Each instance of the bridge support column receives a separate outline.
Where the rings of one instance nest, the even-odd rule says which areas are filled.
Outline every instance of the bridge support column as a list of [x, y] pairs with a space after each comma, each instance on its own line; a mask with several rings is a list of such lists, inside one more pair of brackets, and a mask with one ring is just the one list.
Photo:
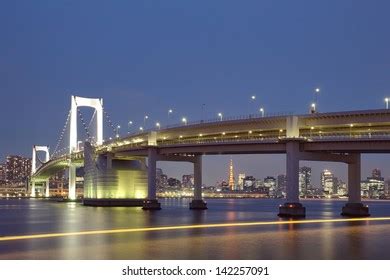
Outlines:
[[161, 209], [161, 205], [158, 201], [156, 197], [156, 170], [157, 152], [156, 148], [149, 148], [148, 153], [148, 195], [146, 200], [144, 200], [142, 209], [147, 210], [159, 210]]
[[305, 217], [305, 209], [299, 201], [299, 161], [300, 157], [299, 142], [298, 140], [291, 140], [286, 143], [286, 161], [287, 183], [287, 190], [286, 188], [287, 199], [286, 203], [285, 203], [279, 207], [279, 212], [278, 216], [283, 217]]
[[70, 164], [69, 169], [69, 177], [68, 194], [68, 199], [73, 200], [77, 199], [76, 198], [76, 166]]
[[202, 157], [203, 156], [199, 155], [195, 157], [194, 166], [194, 198], [190, 204], [189, 207], [193, 210], [206, 210], [207, 208], [207, 204], [202, 198]]
[[48, 198], [49, 198], [50, 195], [49, 190], [49, 186], [50, 182], [48, 178], [45, 183], [45, 188], [46, 186], [45, 191], [45, 197]]
[[31, 184], [31, 192], [30, 196], [32, 197], [36, 197], [36, 192], [35, 181], [32, 181]]
[[361, 177], [361, 158], [360, 154], [354, 154], [354, 158], [352, 162], [348, 163], [348, 202], [342, 209], [341, 215], [345, 216], [356, 217], [361, 217], [370, 216], [368, 206], [363, 205], [361, 202], [361, 187], [360, 183]]

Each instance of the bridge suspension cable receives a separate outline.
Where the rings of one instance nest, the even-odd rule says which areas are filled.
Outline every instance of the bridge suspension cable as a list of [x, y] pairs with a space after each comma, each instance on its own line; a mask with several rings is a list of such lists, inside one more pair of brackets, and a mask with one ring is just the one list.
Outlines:
[[117, 129], [113, 123], [108, 113], [104, 108], [103, 106], [103, 111], [106, 119], [108, 123], [108, 124], [112, 130], [115, 136], [116, 132], [117, 134]]
[[80, 110], [81, 109], [77, 109], [77, 110], [79, 114], [80, 119], [82, 123], [84, 129], [87, 135], [87, 140], [91, 141], [91, 136], [90, 134], [87, 126], [83, 116]]
[[58, 140], [55, 148], [53, 153], [52, 153], [50, 158], [52, 159], [53, 158], [61, 151], [62, 151], [67, 148], [67, 147], [60, 149], [59, 148], [63, 141], [65, 133], [67, 130], [70, 118], [71, 112], [71, 110], [69, 110], [66, 120], [66, 121], [60, 134], [60, 136]]
[[91, 128], [91, 124], [92, 124], [95, 118], [97, 110], [96, 112], [96, 109], [95, 109], [90, 121], [87, 128], [90, 129]]

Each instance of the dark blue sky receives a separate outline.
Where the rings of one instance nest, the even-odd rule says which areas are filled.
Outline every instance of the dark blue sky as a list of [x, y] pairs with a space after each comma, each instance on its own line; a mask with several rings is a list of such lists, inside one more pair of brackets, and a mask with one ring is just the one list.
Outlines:
[[[200, 119], [202, 103], [205, 103], [205, 117], [215, 117], [219, 111], [227, 115], [245, 114], [254, 109], [249, 99], [253, 93], [257, 96], [257, 106], [263, 106], [267, 112], [306, 112], [312, 99], [313, 88], [320, 86], [319, 111], [330, 111], [379, 108], [384, 106], [383, 98], [390, 95], [390, 71], [389, 1], [270, 1], [48, 1], [4, 1], [0, 2], [0, 66], [1, 122], [0, 155], [2, 159], [8, 154], [30, 155], [32, 144], [49, 144], [54, 147], [70, 106], [70, 95], [104, 97], [105, 106], [115, 122], [124, 126], [130, 119], [141, 125], [145, 114], [162, 123], [166, 122], [166, 113], [169, 106], [175, 110], [175, 117], [187, 116], [189, 120]], [[234, 156], [237, 171], [243, 170], [256, 176], [275, 175], [284, 171], [284, 156]], [[210, 183], [226, 175], [229, 157], [208, 157], [205, 161], [205, 182]], [[381, 167], [386, 176], [390, 175], [388, 156], [364, 156], [363, 176], [368, 176], [368, 170], [374, 167]], [[189, 172], [189, 165], [161, 164], [170, 176]], [[314, 176], [319, 177], [319, 169], [329, 167], [345, 178], [345, 165], [315, 164]]]

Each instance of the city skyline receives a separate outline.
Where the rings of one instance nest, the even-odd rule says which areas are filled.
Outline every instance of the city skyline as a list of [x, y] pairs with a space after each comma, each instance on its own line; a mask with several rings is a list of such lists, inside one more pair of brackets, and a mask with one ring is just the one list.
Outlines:
[[[239, 156], [231, 156], [221, 155], [217, 157], [228, 159], [229, 163], [223, 163], [218, 166], [213, 166], [213, 169], [209, 169], [207, 160], [205, 160], [204, 177], [205, 184], [211, 186], [216, 184], [216, 182], [224, 181], [228, 182], [229, 176], [223, 173], [224, 168], [228, 169], [230, 164], [230, 160], [233, 160], [234, 164], [234, 175], [237, 179], [241, 173], [254, 176], [256, 178], [264, 178], [268, 176], [277, 176], [285, 173], [284, 167], [285, 163], [283, 158], [284, 156], [277, 155], [281, 163], [281, 167], [278, 172], [272, 171], [267, 164], [267, 157], [272, 157], [275, 155], [246, 155], [252, 157], [265, 157], [265, 159], [258, 161], [261, 167], [251, 166], [246, 170], [240, 168], [240, 162], [242, 162]], [[329, 170], [337, 177], [346, 182], [348, 181], [346, 176], [347, 168], [342, 164], [338, 164], [332, 163], [326, 164], [319, 162], [310, 162], [302, 161], [300, 165], [302, 167], [307, 166], [311, 168], [314, 174], [318, 174], [318, 176], [312, 176], [313, 184], [317, 186], [321, 186], [321, 177], [320, 175], [323, 170]], [[183, 168], [178, 171], [177, 167], [178, 163], [158, 163], [159, 168], [166, 170], [165, 174], [172, 178], [181, 178], [182, 175], [187, 174], [191, 174], [192, 168], [191, 164], [186, 163], [182, 163], [179, 165], [184, 165], [184, 170]], [[388, 169], [384, 168], [386, 166], [369, 165], [365, 165], [363, 160], [362, 165], [362, 172], [361, 179], [368, 178], [373, 169], [380, 169], [384, 178], [386, 179], [390, 178]], [[4, 159], [0, 159], [0, 166], [6, 164], [7, 157], [23, 157], [31, 160], [31, 157], [19, 155], [7, 155]], [[222, 173], [217, 177], [209, 173], [214, 173], [216, 169]], [[333, 166], [338, 165], [338, 168], [333, 169], [328, 166]], [[213, 182], [211, 178], [218, 178]], [[183, 170], [183, 174], [179, 172]]]

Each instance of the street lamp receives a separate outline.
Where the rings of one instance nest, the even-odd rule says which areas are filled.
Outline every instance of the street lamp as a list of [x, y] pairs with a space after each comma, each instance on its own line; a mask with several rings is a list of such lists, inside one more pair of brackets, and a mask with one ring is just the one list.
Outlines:
[[222, 113], [218, 113], [218, 116], [220, 119], [221, 122], [223, 119], [223, 114]]
[[311, 106], [310, 113], [313, 113], [311, 114], [316, 113], [316, 103], [312, 103]]
[[121, 128], [120, 125], [117, 125], [116, 134], [116, 138], [119, 138], [119, 129]]
[[128, 123], [128, 133], [130, 133], [130, 129], [133, 124], [132, 120], [131, 122], [130, 120]]
[[142, 133], [144, 129], [141, 125], [141, 127], [139, 127], [139, 129]]
[[182, 119], [182, 121], [186, 126], [187, 124], [187, 120], [184, 116]]
[[146, 120], [149, 118], [148, 115], [145, 115], [144, 118], [144, 126], [146, 126]]
[[173, 109], [169, 109], [168, 112], [168, 126], [170, 122], [170, 116], [173, 112]]
[[260, 108], [260, 111], [263, 118], [264, 116], [264, 108]]
[[384, 100], [386, 104], [386, 109], [389, 109], [389, 101], [390, 99], [386, 97]]
[[161, 126], [159, 122], [155, 122], [157, 123], [155, 124], [158, 129], [159, 130], [160, 130], [160, 126]]
[[[253, 104], [255, 104], [256, 97], [257, 96], [253, 95], [251, 97], [251, 102], [253, 102]], [[249, 117], [250, 119], [252, 115], [251, 112], [253, 110], [253, 106], [252, 108], [253, 105], [250, 105], [249, 111], [250, 111]], [[254, 107], [255, 115], [257, 110], [257, 109], [255, 105], [254, 106], [255, 108]]]
[[317, 104], [318, 106], [318, 96], [320, 92], [320, 88], [315, 88], [314, 95], [314, 103], [318, 108]]

